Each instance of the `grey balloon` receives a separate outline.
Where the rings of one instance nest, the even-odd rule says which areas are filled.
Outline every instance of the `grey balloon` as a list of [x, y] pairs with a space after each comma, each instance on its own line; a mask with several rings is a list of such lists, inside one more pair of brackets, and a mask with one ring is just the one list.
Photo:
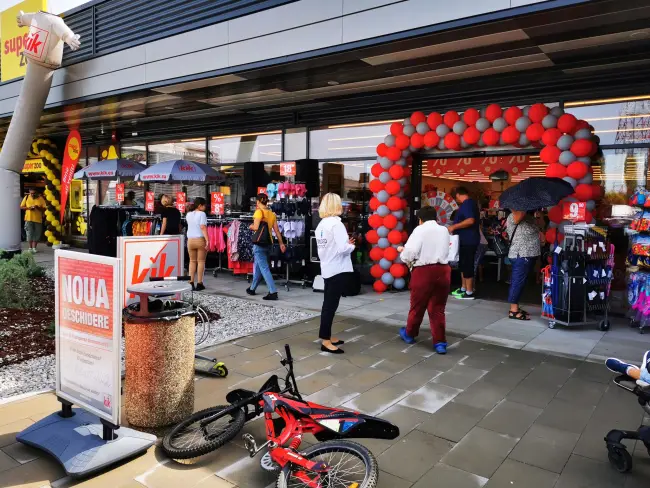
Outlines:
[[468, 148], [470, 146], [461, 136], [460, 142], [461, 148]]
[[549, 227], [552, 228], [557, 228], [558, 226], [559, 225], [555, 222], [549, 222]]
[[384, 170], [388, 170], [392, 166], [393, 162], [389, 159], [385, 157], [380, 157], [378, 160], [378, 161], [380, 165]]
[[404, 119], [403, 123], [406, 127], [406, 125], [412, 126], [412, 124], [410, 118], [411, 117], [406, 117], [408, 118]]
[[380, 205], [378, 208], [376, 213], [382, 217], [384, 217], [390, 214], [390, 209], [385, 205]]
[[443, 139], [441, 139], [438, 145], [438, 149], [441, 150], [445, 150], [446, 148], [445, 144]]
[[389, 232], [389, 230], [387, 227], [383, 226], [382, 226], [377, 229], [377, 233], [379, 236], [380, 237], [387, 237]]
[[400, 231], [401, 233], [402, 229], [403, 231], [404, 225], [402, 222], [398, 222], [395, 228], [395, 230]]
[[530, 142], [528, 138], [525, 133], [522, 133], [519, 138], [519, 145], [523, 147], [530, 145]]
[[400, 256], [398, 255], [399, 256], [395, 259], [394, 263], [399, 264], [404, 264]]
[[426, 134], [430, 129], [428, 124], [426, 123], [428, 122], [421, 122], [417, 124], [416, 129], [417, 132], [422, 135]]
[[577, 185], [577, 181], [573, 178], [567, 176], [562, 179], [572, 185], [572, 186], [574, 189]]
[[461, 120], [454, 123], [453, 128], [453, 132], [457, 134], [458, 135], [462, 135], [467, 128], [467, 124], [463, 121]]
[[380, 238], [378, 241], [378, 247], [382, 249], [385, 249], [391, 246], [387, 238]]
[[565, 227], [568, 225], [572, 225], [571, 221], [565, 220], [558, 225], [558, 231], [563, 234], [565, 233]]
[[570, 151], [564, 151], [560, 154], [559, 158], [559, 162], [564, 165], [567, 166], [576, 160], [576, 158], [574, 154]]
[[449, 127], [444, 124], [441, 124], [436, 127], [436, 132], [438, 136], [442, 138], [443, 137], [450, 132], [450, 131]]
[[571, 203], [574, 202], [578, 202], [578, 199], [574, 197], [569, 196], [564, 199], [564, 201]]
[[411, 149], [410, 147], [402, 151], [402, 158], [406, 158], [410, 156], [412, 153]]
[[407, 177], [403, 177], [396, 181], [398, 181], [401, 187], [405, 186], [408, 182], [408, 181]]
[[391, 147], [395, 145], [395, 136], [391, 135], [387, 135], [384, 140], [384, 144], [389, 147]]
[[397, 194], [396, 196], [400, 197], [398, 198], [402, 198], [406, 195], [405, 194], [404, 190], [400, 190]]
[[396, 249], [401, 246], [398, 244], [392, 244], [391, 247]]
[[558, 139], [557, 144], [556, 144], [559, 149], [563, 151], [569, 151], [574, 141], [574, 138], [570, 135], [566, 134], [568, 135], [563, 135]]
[[529, 113], [529, 111], [531, 107], [530, 106], [526, 106], [522, 109], [523, 114], [527, 117]]
[[385, 258], [383, 258], [379, 261], [379, 265], [382, 269], [386, 270], [390, 269], [390, 267], [392, 264], [393, 263]]
[[403, 167], [406, 166], [406, 160], [402, 158], [398, 160], [394, 163], [396, 164]]
[[542, 126], [546, 129], [554, 128], [557, 127], [558, 118], [552, 114], [548, 114], [543, 118], [542, 122]]
[[515, 127], [519, 132], [524, 133], [529, 126], [530, 126], [532, 122], [531, 121], [528, 117], [524, 116], [522, 116], [517, 119], [515, 123]]
[[507, 121], [502, 117], [498, 117], [500, 118], [495, 119], [492, 125], [494, 129], [498, 132], [502, 132], [508, 125]]
[[580, 184], [592, 184], [593, 182], [593, 174], [589, 173], [588, 174], [577, 182]]
[[558, 118], [565, 114], [564, 110], [561, 107], [557, 106], [555, 107], [554, 107], [550, 110], [550, 114]]
[[393, 211], [392, 214], [395, 218], [400, 219], [404, 217], [404, 211], [402, 210], [396, 210], [398, 211]]
[[403, 134], [409, 137], [410, 137], [416, 132], [416, 128], [414, 126], [410, 125], [405, 125], [403, 130]]
[[381, 280], [385, 285], [390, 286], [394, 281], [394, 277], [388, 272], [387, 272], [382, 275]]
[[406, 280], [405, 282], [404, 278], [396, 278], [393, 283], [393, 287], [398, 290], [404, 289], [406, 285]]
[[385, 190], [381, 190], [381, 191], [377, 193], [377, 199], [382, 203], [386, 203], [390, 197], [390, 194]]
[[[408, 151], [409, 151], [409, 155], [413, 153], [415, 153], [419, 151], [418, 149], [412, 146], [409, 146]], [[406, 157], [408, 156], [403, 156]]]
[[476, 129], [480, 131], [480, 132], [484, 132], [490, 127], [490, 123], [487, 119], [482, 117], [478, 119], [475, 125]]
[[577, 161], [583, 162], [587, 164], [591, 164], [591, 158], [589, 157], [581, 157], [577, 158]]
[[477, 144], [480, 147], [485, 147], [486, 144], [485, 143], [482, 138], [480, 139], [479, 140]]
[[596, 202], [594, 200], [590, 200], [586, 202], [586, 209], [590, 211], [592, 211], [594, 210], [596, 206]]
[[575, 132], [575, 138], [576, 140], [583, 139], [589, 139], [593, 136], [592, 135], [591, 131], [587, 128], [583, 128]]
[[385, 171], [381, 173], [378, 179], [382, 182], [381, 183], [385, 184], [392, 180], [392, 176], [391, 178], [389, 171]]

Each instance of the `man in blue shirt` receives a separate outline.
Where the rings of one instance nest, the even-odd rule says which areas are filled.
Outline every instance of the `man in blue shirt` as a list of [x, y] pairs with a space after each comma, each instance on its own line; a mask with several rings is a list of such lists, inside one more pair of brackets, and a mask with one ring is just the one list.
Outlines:
[[455, 197], [460, 206], [457, 212], [454, 220], [454, 224], [449, 227], [449, 233], [456, 233], [459, 237], [460, 244], [459, 251], [459, 268], [462, 278], [462, 284], [460, 289], [455, 290], [452, 294], [455, 298], [469, 300], [475, 299], [474, 292], [474, 260], [478, 246], [480, 242], [480, 218], [479, 209], [476, 202], [470, 198], [468, 189], [461, 186], [456, 191]]

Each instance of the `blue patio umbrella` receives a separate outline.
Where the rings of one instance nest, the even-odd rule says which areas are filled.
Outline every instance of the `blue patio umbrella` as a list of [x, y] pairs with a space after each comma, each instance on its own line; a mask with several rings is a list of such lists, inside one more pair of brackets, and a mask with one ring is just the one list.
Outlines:
[[209, 183], [219, 181], [225, 179], [224, 175], [206, 164], [185, 160], [169, 160], [148, 167], [136, 176], [135, 180], [145, 182], [172, 183]]
[[109, 159], [96, 162], [74, 173], [74, 179], [83, 179], [109, 181], [120, 179], [127, 180], [134, 179], [136, 175], [143, 171], [147, 167], [143, 164], [132, 160], [124, 159]]

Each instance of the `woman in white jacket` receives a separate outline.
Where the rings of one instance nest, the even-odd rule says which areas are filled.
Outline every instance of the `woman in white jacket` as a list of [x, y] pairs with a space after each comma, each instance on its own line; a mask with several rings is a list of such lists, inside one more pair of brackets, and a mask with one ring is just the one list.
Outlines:
[[323, 197], [319, 209], [319, 215], [322, 219], [315, 232], [322, 276], [325, 282], [324, 299], [321, 314], [319, 337], [322, 341], [321, 351], [341, 355], [344, 351], [336, 346], [343, 344], [342, 340], [331, 337], [332, 323], [342, 295], [353, 270], [352, 262], [350, 256], [355, 248], [355, 241], [349, 237], [346, 229], [340, 218], [342, 211], [342, 204], [340, 196], [329, 192]]

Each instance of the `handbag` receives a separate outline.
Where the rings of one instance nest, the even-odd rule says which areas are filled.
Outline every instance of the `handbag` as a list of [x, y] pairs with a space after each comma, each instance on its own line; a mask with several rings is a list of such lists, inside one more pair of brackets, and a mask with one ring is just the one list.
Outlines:
[[459, 261], [459, 249], [460, 243], [458, 235], [450, 235], [450, 244], [448, 258], [448, 263], [455, 263]]
[[512, 242], [514, 242], [514, 238], [519, 224], [516, 225], [509, 243], [499, 234], [493, 236], [493, 249], [497, 257], [507, 257], [509, 253], [509, 249]]
[[252, 240], [253, 244], [260, 246], [270, 246], [271, 242], [270, 230], [267, 221], [262, 220], [259, 225], [258, 229], [254, 232]]

